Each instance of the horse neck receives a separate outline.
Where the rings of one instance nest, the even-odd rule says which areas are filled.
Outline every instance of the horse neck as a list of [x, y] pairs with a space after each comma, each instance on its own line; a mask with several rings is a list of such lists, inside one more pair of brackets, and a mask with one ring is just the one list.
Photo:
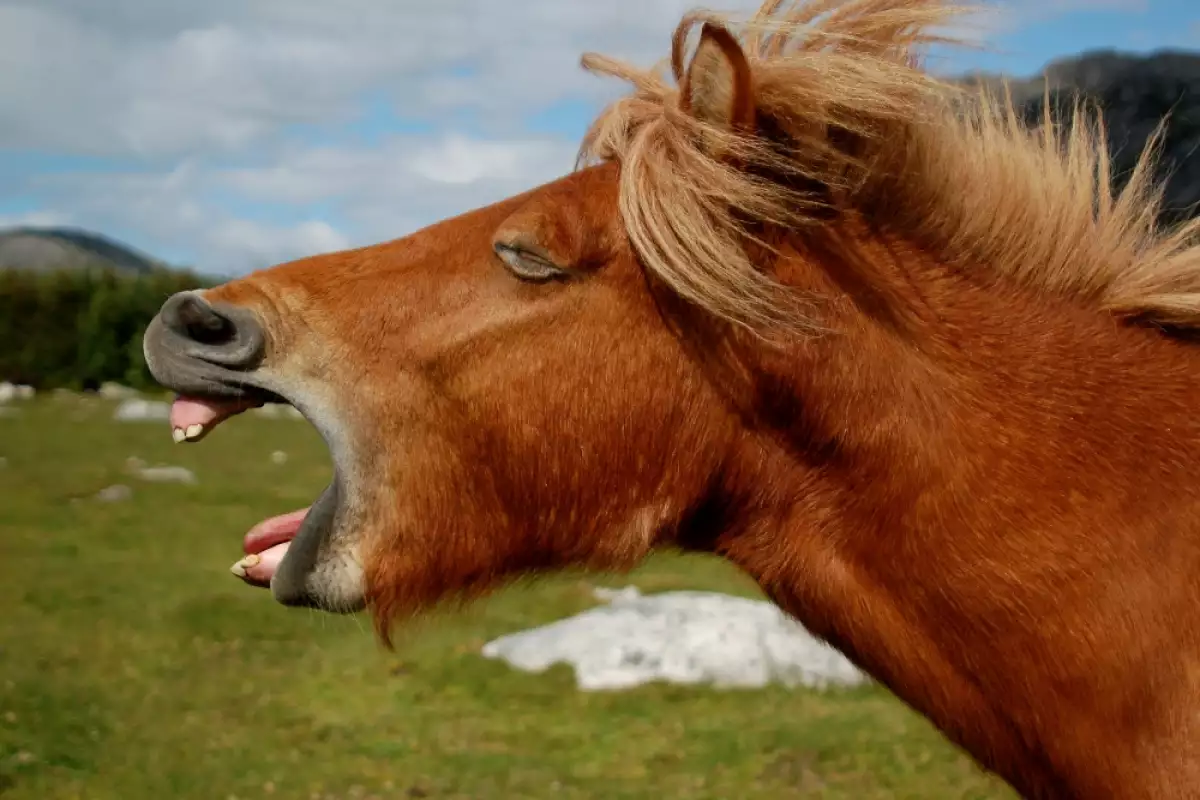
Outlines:
[[[1195, 538], [1147, 553], [1148, 519], [1172, 496], [1187, 496], [1191, 480], [1173, 447], [1186, 447], [1185, 462], [1195, 466], [1200, 434], [1185, 401], [1200, 389], [1197, 351], [1152, 332], [1117, 326], [1097, 313], [957, 274], [910, 253], [910, 261], [863, 297], [854, 293], [864, 280], [833, 278], [823, 289], [843, 292], [831, 334], [758, 361], [757, 425], [745, 437], [746, 468], [732, 471], [743, 483], [725, 487], [742, 512], [712, 545], [755, 577], [770, 596], [935, 722], [945, 733], [1030, 795], [1076, 796], [1098, 776], [1111, 781], [1122, 765], [1088, 763], [1104, 751], [1097, 738], [1114, 733], [1101, 719], [1143, 719], [1135, 703], [1156, 703], [1127, 658], [1113, 658], [1112, 649], [1145, 650], [1130, 603], [1144, 603], [1155, 581], [1185, 565], [1194, 575], [1200, 564]], [[1148, 741], [1160, 732], [1148, 728], [1122, 731], [1131, 742]], [[1194, 588], [1161, 602], [1200, 603]], [[1143, 623], [1161, 612], [1141, 606]], [[1058, 691], [1064, 684], [1077, 687], [1074, 697]], [[1109, 696], [1092, 693], [1107, 681]]]

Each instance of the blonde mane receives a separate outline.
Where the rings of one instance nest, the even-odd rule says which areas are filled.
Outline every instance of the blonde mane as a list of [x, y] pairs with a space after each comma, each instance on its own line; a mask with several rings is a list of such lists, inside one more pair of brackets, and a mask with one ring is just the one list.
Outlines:
[[[1115, 314], [1164, 325], [1200, 328], [1200, 219], [1164, 232], [1158, 224], [1163, 187], [1152, 178], [1157, 134], [1120, 192], [1115, 191], [1102, 122], [1076, 105], [1070, 125], [1045, 124], [1034, 130], [1022, 123], [1009, 99], [945, 83], [922, 69], [917, 52], [930, 43], [955, 41], [932, 31], [967, 11], [938, 0], [769, 0], [741, 25], [709, 12], [685, 16], [676, 33], [671, 60], [675, 81], [667, 81], [660, 67], [643, 69], [594, 54], [584, 55], [584, 68], [632, 82], [633, 92], [609, 105], [594, 122], [581, 146], [580, 160], [615, 160], [621, 164], [620, 210], [626, 230], [647, 267], [675, 291], [725, 320], [753, 327], [780, 324], [813, 331], [822, 327], [811, 306], [800, 301], [753, 264], [746, 247], [767, 226], [814, 237], [830, 236], [839, 220], [854, 218], [908, 240], [946, 263], [996, 270], [1032, 289], [1069, 297]], [[717, 20], [738, 37], [751, 69], [757, 129], [743, 134], [704, 123], [680, 108], [683, 48], [691, 27], [702, 20]]]

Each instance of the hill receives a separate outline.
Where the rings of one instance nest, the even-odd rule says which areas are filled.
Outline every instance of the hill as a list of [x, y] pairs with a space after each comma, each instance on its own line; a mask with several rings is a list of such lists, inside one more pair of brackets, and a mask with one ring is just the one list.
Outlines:
[[74, 228], [41, 228], [23, 227], [0, 231], [0, 270], [18, 269], [42, 272], [100, 267], [108, 267], [123, 273], [146, 274], [169, 266], [120, 242], [96, 233]]

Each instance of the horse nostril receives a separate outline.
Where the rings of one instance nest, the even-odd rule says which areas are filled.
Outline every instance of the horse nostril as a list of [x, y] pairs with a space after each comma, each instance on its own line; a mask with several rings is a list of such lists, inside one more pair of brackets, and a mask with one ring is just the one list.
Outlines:
[[193, 295], [183, 295], [175, 307], [175, 325], [168, 321], [168, 325], [182, 335], [201, 344], [217, 345], [229, 342], [236, 336], [236, 329], [231, 321], [217, 313], [208, 303]]
[[193, 357], [235, 369], [252, 368], [261, 357], [265, 341], [263, 331], [253, 314], [247, 310], [231, 306], [216, 308], [202, 297], [192, 292], [181, 292], [172, 296], [164, 303], [159, 314], [162, 325], [189, 344], [184, 351]]

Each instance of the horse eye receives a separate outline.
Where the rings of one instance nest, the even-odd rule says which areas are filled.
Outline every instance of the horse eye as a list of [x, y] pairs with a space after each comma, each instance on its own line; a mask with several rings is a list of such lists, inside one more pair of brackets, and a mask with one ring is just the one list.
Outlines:
[[498, 243], [495, 247], [495, 252], [508, 269], [519, 279], [531, 282], [544, 282], [565, 277], [566, 271], [552, 263], [543, 257], [514, 246]]

